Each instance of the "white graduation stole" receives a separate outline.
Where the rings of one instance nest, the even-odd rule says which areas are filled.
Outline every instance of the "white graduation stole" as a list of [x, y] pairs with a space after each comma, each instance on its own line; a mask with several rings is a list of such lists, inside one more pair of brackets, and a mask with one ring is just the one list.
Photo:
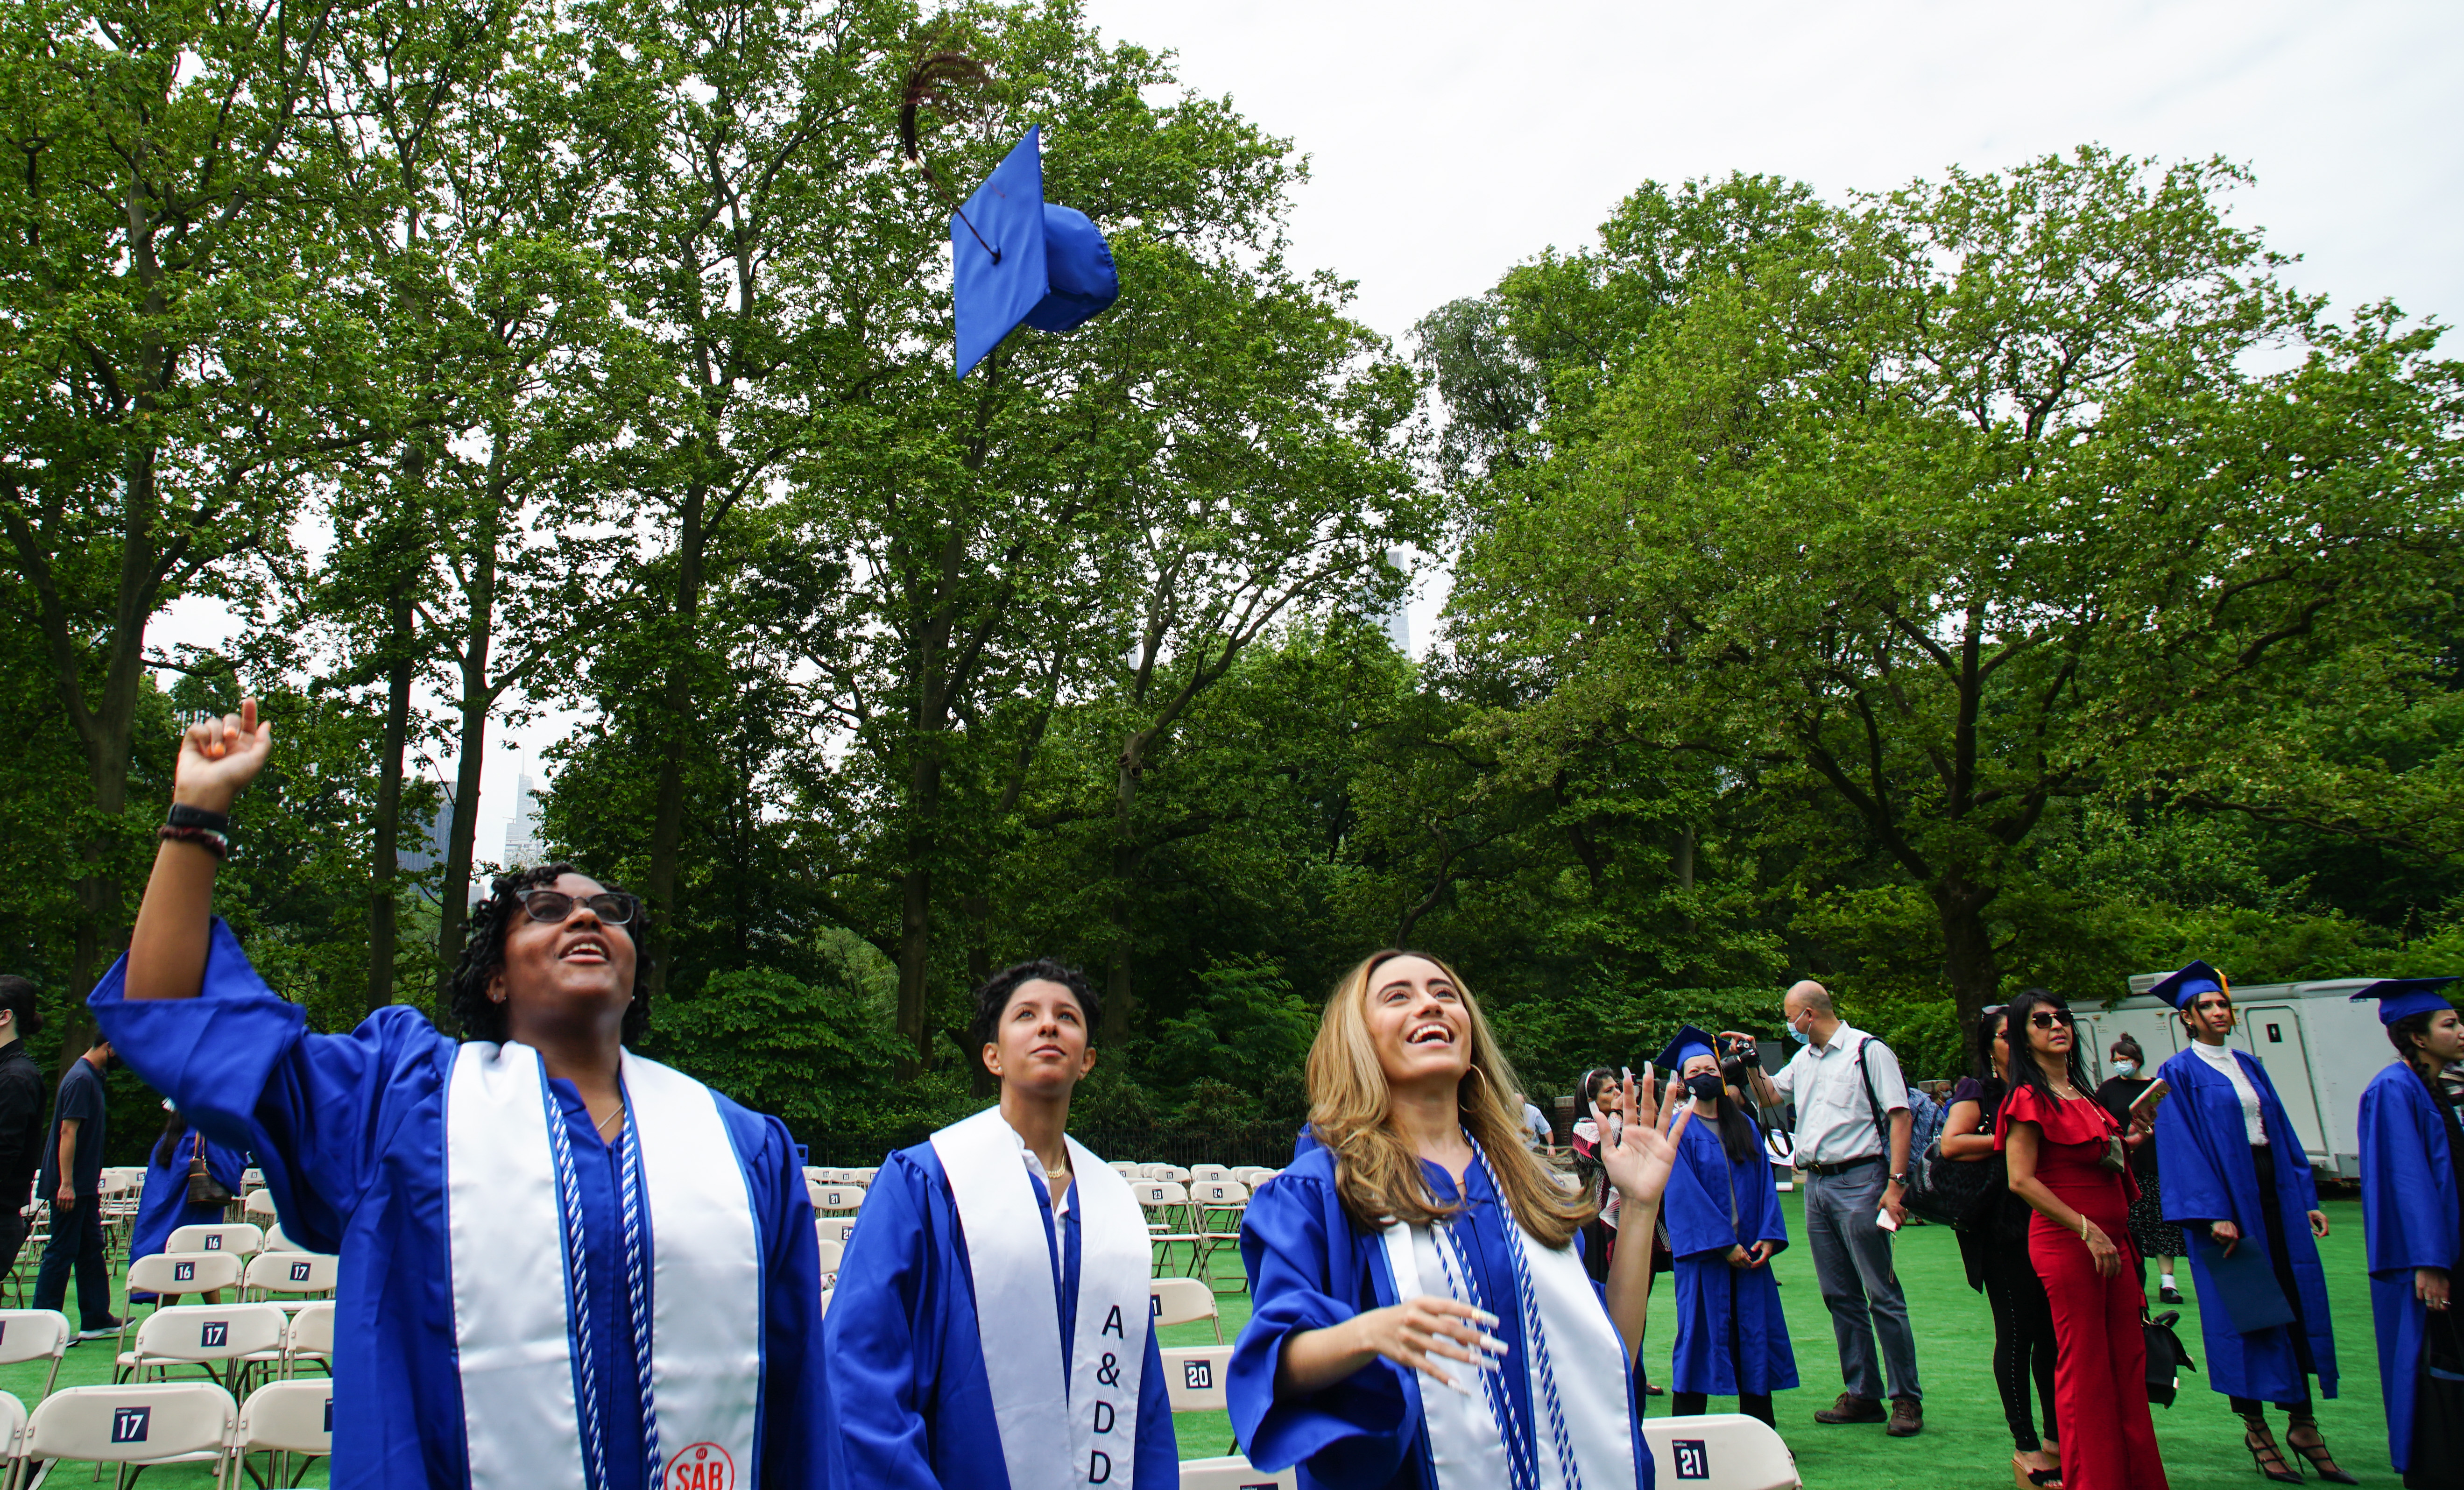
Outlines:
[[[457, 1357], [473, 1490], [583, 1490], [586, 1484], [565, 1252], [543, 1069], [536, 1052], [525, 1044], [469, 1041], [458, 1050], [446, 1097], [446, 1207]], [[651, 1345], [649, 1363], [664, 1490], [731, 1490], [752, 1483], [763, 1308], [760, 1245], [744, 1172], [713, 1093], [697, 1081], [627, 1051], [620, 1070], [642, 1173]], [[594, 1382], [603, 1421], [642, 1411], [638, 1380]], [[626, 1289], [624, 1276], [599, 1282]]]
[[[1608, 1363], [1626, 1364], [1624, 1346], [1573, 1247], [1549, 1250], [1523, 1235], [1510, 1240], [1524, 1251], [1541, 1327], [1551, 1346], [1551, 1369], [1544, 1377], [1536, 1349], [1521, 1351], [1534, 1420], [1530, 1427], [1539, 1483], [1546, 1490], [1572, 1490], [1553, 1449], [1547, 1399], [1553, 1391], [1579, 1478], [1579, 1490], [1631, 1490], [1639, 1483], [1631, 1419], [1631, 1384], [1626, 1370], [1606, 1371]], [[1448, 1291], [1443, 1281], [1420, 1279], [1409, 1226], [1397, 1220], [1383, 1229], [1383, 1251], [1399, 1301]], [[1440, 1366], [1477, 1391], [1481, 1368], [1444, 1360]], [[1485, 1300], [1490, 1313], [1520, 1312], [1515, 1299]], [[1493, 1486], [1459, 1484], [1441, 1475], [1440, 1490], [1494, 1490]], [[1441, 1390], [1415, 1371], [1405, 1375], [1418, 1391]]]
[[[1024, 1143], [995, 1107], [935, 1133], [930, 1139], [953, 1189], [966, 1243], [996, 1425], [1012, 1490], [1066, 1490], [1102, 1484], [1128, 1485], [1133, 1480], [1140, 1383], [1149, 1325], [1151, 1252], [1144, 1216], [1124, 1179], [1074, 1140], [1067, 1140], [1081, 1237], [1079, 1302], [1064, 1378], [1052, 1262], [1032, 1181], [1024, 1170]], [[1069, 1457], [1056, 1454], [1056, 1428], [1067, 1423]]]

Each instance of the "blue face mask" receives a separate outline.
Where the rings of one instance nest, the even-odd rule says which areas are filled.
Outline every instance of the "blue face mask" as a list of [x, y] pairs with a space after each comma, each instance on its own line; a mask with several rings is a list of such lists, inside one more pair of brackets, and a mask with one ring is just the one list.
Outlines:
[[1810, 1033], [1791, 1022], [1788, 1026], [1788, 1033], [1793, 1041], [1800, 1044], [1810, 1043]]

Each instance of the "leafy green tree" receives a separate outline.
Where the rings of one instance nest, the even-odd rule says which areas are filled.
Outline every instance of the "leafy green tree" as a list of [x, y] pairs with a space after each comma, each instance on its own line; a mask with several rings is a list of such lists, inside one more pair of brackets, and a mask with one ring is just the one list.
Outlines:
[[[1548, 461], [1502, 479], [1466, 550], [1456, 603], [1464, 650], [1486, 667], [1544, 666], [1556, 685], [1518, 721], [1540, 749], [1597, 726], [1665, 745], [1697, 738], [1835, 806], [1934, 908], [1946, 977], [1963, 1018], [2000, 991], [2005, 954], [1990, 911], [2027, 867], [2022, 847], [2052, 807], [2166, 771], [2227, 779], [2257, 716], [2316, 691], [2329, 660], [2364, 648], [2382, 676], [2418, 673], [2427, 659], [2392, 617], [2411, 597], [2439, 593], [2453, 534], [2453, 412], [2457, 372], [2381, 309], [2339, 332], [2277, 282], [2257, 238], [2225, 223], [2220, 194], [2240, 177], [2220, 164], [2154, 168], [2092, 148], [1997, 176], [1956, 173], [1833, 214], [1812, 252], [1788, 243], [1692, 290]], [[2303, 355], [2290, 370], [2254, 371], [2248, 353], [2288, 341]], [[1815, 813], [1800, 828], [1836, 832]]]

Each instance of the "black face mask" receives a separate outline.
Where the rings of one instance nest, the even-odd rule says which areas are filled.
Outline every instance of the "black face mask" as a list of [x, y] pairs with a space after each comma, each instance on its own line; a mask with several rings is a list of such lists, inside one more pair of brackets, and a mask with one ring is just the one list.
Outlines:
[[1721, 1078], [1717, 1075], [1704, 1074], [1686, 1079], [1685, 1086], [1697, 1100], [1707, 1102], [1714, 1101], [1723, 1094], [1725, 1087]]

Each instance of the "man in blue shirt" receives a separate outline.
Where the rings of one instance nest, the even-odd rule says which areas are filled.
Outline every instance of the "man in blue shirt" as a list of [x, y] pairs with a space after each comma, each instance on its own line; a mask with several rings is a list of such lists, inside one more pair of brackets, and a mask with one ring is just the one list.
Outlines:
[[45, 1154], [38, 1192], [53, 1203], [52, 1231], [37, 1271], [33, 1308], [58, 1310], [64, 1302], [70, 1271], [74, 1265], [78, 1288], [79, 1340], [117, 1337], [121, 1322], [111, 1314], [111, 1281], [105, 1255], [99, 1203], [99, 1179], [107, 1132], [106, 1099], [102, 1077], [114, 1059], [109, 1040], [99, 1035], [94, 1044], [62, 1076], [58, 1088], [52, 1136]]

